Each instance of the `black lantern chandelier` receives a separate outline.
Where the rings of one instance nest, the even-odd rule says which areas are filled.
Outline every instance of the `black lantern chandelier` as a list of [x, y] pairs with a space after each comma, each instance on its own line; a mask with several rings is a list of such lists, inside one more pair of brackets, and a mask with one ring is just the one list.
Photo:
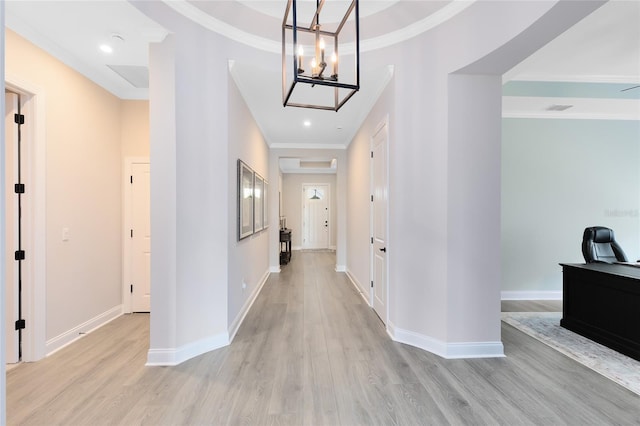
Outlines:
[[[314, 13], [309, 24], [301, 24], [298, 14], [302, 5], [306, 5], [310, 2], [295, 0], [288, 0], [282, 26], [282, 84], [283, 106], [288, 106], [337, 111], [359, 90], [359, 0], [346, 1], [316, 0]], [[326, 23], [319, 18], [324, 7], [333, 16], [341, 18], [334, 23]], [[345, 65], [353, 58], [353, 68]]]

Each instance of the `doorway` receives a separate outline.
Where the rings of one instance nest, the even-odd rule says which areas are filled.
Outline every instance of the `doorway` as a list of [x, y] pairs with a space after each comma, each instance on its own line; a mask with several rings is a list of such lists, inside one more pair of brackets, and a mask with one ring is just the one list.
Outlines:
[[[7, 287], [11, 287], [15, 293], [10, 295], [5, 291], [3, 307], [7, 310], [5, 318], [5, 338], [14, 339], [16, 321], [19, 321], [20, 332], [19, 357], [21, 361], [30, 362], [44, 358], [46, 354], [46, 241], [46, 175], [45, 104], [39, 88], [15, 76], [8, 75], [5, 84], [6, 89], [5, 96], [12, 93], [9, 99], [5, 99], [7, 107], [5, 118], [5, 140], [14, 139], [18, 137], [15, 116], [19, 105], [20, 123], [20, 184], [25, 186], [16, 188], [17, 156], [5, 157], [5, 167], [13, 169], [13, 174], [6, 176], [6, 197], [13, 197], [6, 205], [6, 213], [13, 209], [13, 225], [4, 222], [5, 230], [13, 233], [13, 242], [5, 239], [7, 257], [12, 263], [12, 267], [6, 269], [13, 271], [14, 276], [7, 283]], [[20, 192], [21, 206], [19, 215], [22, 223], [19, 248], [17, 244], [16, 189]], [[25, 252], [18, 273], [14, 251]], [[20, 297], [22, 301], [17, 302], [17, 278], [21, 281]], [[8, 309], [12, 309], [10, 320]], [[12, 157], [14, 162], [8, 164]]]
[[388, 146], [388, 122], [386, 118], [377, 128], [372, 138], [371, 145], [371, 192], [372, 196], [371, 211], [371, 247], [372, 304], [375, 311], [383, 323], [387, 324], [388, 276], [388, 258], [387, 254], [388, 240]]
[[303, 184], [303, 211], [302, 226], [303, 230], [302, 239], [302, 249], [328, 249], [329, 245], [330, 225], [329, 221], [330, 215], [330, 184]]

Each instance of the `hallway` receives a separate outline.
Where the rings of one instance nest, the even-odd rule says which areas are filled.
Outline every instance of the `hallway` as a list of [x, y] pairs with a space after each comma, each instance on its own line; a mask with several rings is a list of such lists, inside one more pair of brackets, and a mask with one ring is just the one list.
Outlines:
[[585, 424], [636, 423], [640, 417], [639, 397], [503, 323], [502, 330], [507, 359], [444, 360], [430, 353], [391, 341], [378, 317], [364, 302], [343, 273], [334, 272], [335, 254], [330, 252], [294, 252], [291, 263], [269, 279], [230, 346], [203, 355], [175, 367], [144, 367], [148, 346], [148, 314], [125, 315], [38, 363], [21, 365], [7, 373], [7, 424], [46, 425], [152, 424], [157, 425], [232, 424], [264, 425], [271, 424], [369, 425], [374, 424]]

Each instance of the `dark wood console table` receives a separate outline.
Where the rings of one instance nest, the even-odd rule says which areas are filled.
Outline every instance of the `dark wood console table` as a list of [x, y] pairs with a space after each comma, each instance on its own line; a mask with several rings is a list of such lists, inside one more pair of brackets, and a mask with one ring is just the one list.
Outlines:
[[618, 264], [591, 263], [593, 264], [560, 264], [563, 268], [563, 316], [559, 325], [609, 347], [635, 359], [640, 361], [640, 267]]
[[280, 229], [280, 239], [279, 237], [280, 244], [280, 264], [284, 265], [288, 264], [291, 258], [291, 229]]

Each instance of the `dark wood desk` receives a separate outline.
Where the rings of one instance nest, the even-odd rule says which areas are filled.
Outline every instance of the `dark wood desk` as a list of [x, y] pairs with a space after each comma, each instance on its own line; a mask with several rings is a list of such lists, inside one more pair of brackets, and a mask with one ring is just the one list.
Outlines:
[[280, 264], [285, 265], [289, 263], [291, 256], [291, 229], [280, 229], [280, 239], [279, 237], [280, 244]]
[[559, 325], [609, 347], [640, 361], [640, 268], [634, 266], [615, 264], [591, 263], [593, 264], [560, 264], [563, 268], [563, 317]]

